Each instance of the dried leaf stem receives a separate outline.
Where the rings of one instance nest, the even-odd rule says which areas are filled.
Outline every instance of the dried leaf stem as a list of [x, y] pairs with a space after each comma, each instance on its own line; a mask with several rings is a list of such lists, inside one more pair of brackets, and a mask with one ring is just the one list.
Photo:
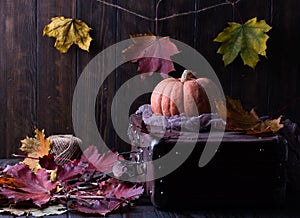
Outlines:
[[239, 10], [236, 6], [236, 4], [238, 1], [235, 2], [234, 0], [230, 0], [231, 4], [233, 8], [236, 12], [240, 20], [241, 24], [244, 24], [244, 21]]
[[35, 157], [34, 157], [23, 155], [16, 154], [12, 154], [13, 157], [21, 158], [25, 158], [23, 159], [27, 158], [35, 160], [39, 160], [39, 158]]
[[60, 198], [66, 199], [83, 200], [87, 199], [94, 200], [115, 200], [127, 203], [127, 204], [131, 204], [132, 203], [128, 200], [122, 198], [112, 197], [108, 197], [97, 195], [73, 195], [67, 194], [65, 195], [54, 195], [53, 198], [58, 199], [62, 199]]

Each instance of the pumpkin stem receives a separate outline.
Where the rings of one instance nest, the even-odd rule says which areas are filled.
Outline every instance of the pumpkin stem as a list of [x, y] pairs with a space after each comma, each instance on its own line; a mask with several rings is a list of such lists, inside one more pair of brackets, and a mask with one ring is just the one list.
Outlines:
[[195, 79], [196, 78], [195, 73], [189, 70], [184, 70], [184, 72], [182, 74], [180, 81], [183, 83], [191, 79]]

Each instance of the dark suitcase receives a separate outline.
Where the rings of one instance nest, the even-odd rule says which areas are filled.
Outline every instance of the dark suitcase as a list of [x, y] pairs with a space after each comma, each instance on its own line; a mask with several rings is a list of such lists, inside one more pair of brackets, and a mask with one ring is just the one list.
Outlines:
[[[284, 203], [286, 198], [286, 177], [287, 145], [282, 142], [281, 136], [277, 135], [260, 136], [246, 135], [240, 132], [225, 132], [224, 136], [220, 145], [214, 156], [206, 166], [199, 168], [198, 163], [207, 139], [207, 132], [189, 133], [187, 138], [179, 139], [184, 142], [183, 146], [188, 146], [192, 143], [191, 138], [196, 138], [197, 142], [195, 147], [188, 159], [178, 168], [169, 174], [161, 178], [146, 182], [146, 187], [147, 193], [151, 198], [153, 205], [159, 208], [199, 207], [206, 206], [255, 206], [276, 205]], [[135, 160], [140, 164], [161, 158], [170, 151], [178, 140], [178, 131], [169, 130], [162, 135], [158, 133], [150, 133], [149, 128], [143, 121], [141, 115], [130, 115], [129, 137], [130, 137]], [[161, 165], [142, 170], [144, 174], [157, 174], [164, 166], [163, 162]]]

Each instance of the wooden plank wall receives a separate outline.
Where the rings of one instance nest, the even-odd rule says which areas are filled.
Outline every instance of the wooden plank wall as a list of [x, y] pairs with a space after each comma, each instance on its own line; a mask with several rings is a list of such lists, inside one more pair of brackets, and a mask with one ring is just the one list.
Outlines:
[[[0, 158], [9, 158], [13, 153], [17, 153], [20, 142], [26, 135], [32, 136], [34, 127], [45, 129], [46, 135], [57, 134], [73, 134], [72, 119], [72, 98], [76, 82], [84, 68], [92, 58], [104, 49], [115, 43], [128, 38], [130, 34], [156, 32], [154, 22], [148, 21], [124, 11], [104, 5], [94, 0], [0, 0], [1, 23], [0, 28], [1, 37], [0, 47]], [[214, 69], [218, 76], [226, 94], [232, 97], [241, 99], [247, 109], [256, 108], [259, 115], [283, 115], [300, 124], [300, 112], [299, 63], [297, 53], [299, 46], [300, 31], [299, 27], [300, 19], [300, 2], [296, 0], [285, 1], [273, 0], [242, 0], [236, 5], [238, 12], [230, 5], [219, 7], [196, 14], [178, 17], [160, 22], [158, 26], [158, 34], [162, 36], [170, 36], [195, 48], [207, 59]], [[216, 54], [219, 44], [212, 42], [213, 38], [227, 26], [226, 21], [245, 21], [254, 17], [265, 20], [274, 28], [269, 32], [270, 38], [268, 42], [267, 58], [262, 58], [254, 70], [244, 66], [240, 58], [226, 68], [223, 64], [221, 55]], [[105, 81], [101, 87], [97, 99], [95, 115], [101, 135], [107, 144], [121, 151], [129, 149], [129, 145], [121, 140], [115, 133], [110, 116], [111, 103], [115, 93], [121, 85], [136, 74], [137, 65], [128, 63], [115, 70]], [[91, 35], [93, 39], [89, 52], [82, 51], [73, 45], [67, 54], [61, 54], [53, 47], [54, 39], [42, 35], [42, 31], [45, 25], [49, 23], [51, 18], [58, 15], [82, 19], [92, 28]], [[215, 4], [225, 2], [225, 0], [202, 1], [196, 0], [162, 0], [157, 14], [161, 17], [186, 11], [197, 10]], [[155, 7], [157, 0], [148, 1], [136, 0], [105, 0], [108, 2], [116, 4], [149, 17], [155, 17]], [[129, 113], [135, 111], [139, 105], [149, 102], [149, 94], [137, 100]], [[170, 74], [177, 76], [178, 72]]]

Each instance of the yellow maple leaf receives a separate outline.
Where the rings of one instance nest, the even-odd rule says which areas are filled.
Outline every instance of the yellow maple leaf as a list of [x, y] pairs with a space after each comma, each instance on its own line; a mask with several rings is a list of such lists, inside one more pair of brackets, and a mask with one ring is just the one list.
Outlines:
[[36, 172], [37, 170], [41, 168], [39, 164], [39, 157], [42, 157], [49, 154], [50, 148], [50, 140], [49, 138], [45, 138], [44, 130], [41, 130], [35, 129], [35, 136], [34, 138], [30, 137], [27, 136], [25, 139], [21, 140], [21, 144], [20, 150], [26, 153], [28, 157], [24, 159], [21, 163], [27, 164], [28, 166]]
[[82, 49], [88, 51], [89, 51], [90, 41], [91, 43], [92, 39], [89, 34], [89, 32], [91, 29], [86, 23], [78, 19], [66, 18], [62, 16], [58, 16], [60, 17], [56, 17], [52, 18], [50, 23], [44, 27], [43, 31], [43, 35], [47, 35], [47, 36], [56, 38], [56, 41], [54, 46], [62, 53], [66, 53], [73, 44], [79, 45], [78, 46]]

